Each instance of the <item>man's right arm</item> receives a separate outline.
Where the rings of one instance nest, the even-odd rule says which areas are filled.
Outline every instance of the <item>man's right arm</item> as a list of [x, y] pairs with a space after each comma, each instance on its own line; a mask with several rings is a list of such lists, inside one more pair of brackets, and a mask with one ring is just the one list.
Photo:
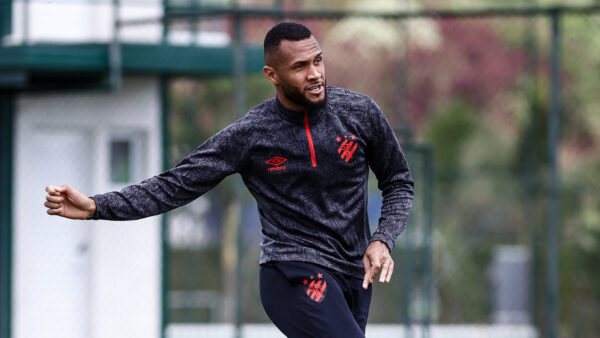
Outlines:
[[[241, 138], [234, 135], [231, 126], [213, 136], [173, 168], [159, 175], [152, 177], [134, 185], [127, 186], [121, 190], [93, 196], [89, 199], [93, 201], [94, 213], [89, 215], [92, 203], [82, 198], [78, 208], [66, 210], [76, 210], [77, 218], [82, 219], [87, 218], [113, 220], [134, 220], [163, 213], [190, 202], [214, 187], [225, 177], [238, 171], [244, 151], [237, 141]], [[70, 213], [64, 214], [56, 204], [61, 202], [49, 194], [46, 203], [54, 203], [55, 208], [49, 208], [48, 213], [69, 217]]]

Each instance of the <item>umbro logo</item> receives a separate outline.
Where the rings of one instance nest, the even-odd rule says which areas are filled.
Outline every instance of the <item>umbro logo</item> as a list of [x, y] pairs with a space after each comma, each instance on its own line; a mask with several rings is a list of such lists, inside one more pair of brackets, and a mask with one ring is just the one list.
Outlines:
[[268, 171], [276, 171], [283, 170], [287, 169], [287, 166], [283, 166], [281, 165], [287, 161], [287, 159], [282, 157], [276, 156], [264, 162], [272, 166], [268, 168]]

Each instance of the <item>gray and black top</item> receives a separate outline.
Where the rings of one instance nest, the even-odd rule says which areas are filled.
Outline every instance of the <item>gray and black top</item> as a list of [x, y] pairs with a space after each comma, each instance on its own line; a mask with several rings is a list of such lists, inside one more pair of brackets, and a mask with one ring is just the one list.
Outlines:
[[[308, 113], [289, 111], [275, 98], [266, 101], [249, 111], [246, 116], [234, 122], [201, 145], [172, 169], [119, 191], [93, 196], [97, 209], [93, 219], [132, 220], [163, 213], [192, 201], [212, 188], [228, 175], [239, 173], [248, 189], [257, 201], [262, 227], [261, 264], [271, 261], [304, 261], [324, 266], [339, 272], [360, 278], [364, 275], [362, 257], [370, 241], [380, 240], [392, 250], [397, 237], [404, 229], [412, 205], [413, 183], [407, 163], [391, 127], [379, 107], [368, 96], [335, 87], [327, 87], [328, 100], [325, 107]], [[371, 236], [367, 213], [367, 183], [370, 167], [375, 174], [383, 197], [381, 216], [377, 230]]]

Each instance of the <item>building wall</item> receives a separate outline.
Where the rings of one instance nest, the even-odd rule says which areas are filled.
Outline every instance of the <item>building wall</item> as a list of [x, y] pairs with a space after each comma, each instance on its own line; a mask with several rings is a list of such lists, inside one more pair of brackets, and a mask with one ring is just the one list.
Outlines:
[[[151, 44], [161, 42], [163, 37], [163, 29], [160, 19], [163, 15], [163, 0], [121, 0], [116, 15], [114, 11], [113, 2], [109, 0], [101, 1], [83, 1], [61, 0], [56, 1], [14, 0], [12, 7], [12, 16], [11, 32], [4, 40], [4, 44], [67, 43], [107, 43], [113, 39], [116, 16], [120, 21], [143, 20], [151, 20], [144, 24], [138, 24], [121, 27], [118, 34], [119, 41], [124, 42]], [[192, 45], [219, 46], [228, 45], [231, 41], [226, 20], [213, 20], [197, 25], [198, 32], [193, 32], [190, 25], [175, 25], [169, 28], [168, 40], [170, 44], [181, 45]]]
[[[49, 42], [54, 43], [59, 42], [70, 43], [108, 42], [112, 38], [114, 25], [113, 2], [109, 0], [105, 1], [81, 1], [59, 0], [55, 1], [19, 0], [14, 0], [12, 8], [12, 33], [8, 40], [14, 43], [21, 43], [25, 41], [30, 43]], [[121, 0], [118, 17], [123, 20], [157, 18], [163, 16], [162, 0]], [[153, 24], [142, 25], [137, 28], [127, 29], [124, 34], [127, 38], [150, 42], [159, 41], [163, 32], [159, 21]]]
[[160, 100], [158, 79], [150, 77], [124, 77], [122, 88], [116, 91], [35, 93], [18, 94], [16, 106], [14, 217], [13, 294], [13, 337], [75, 338], [156, 337], [160, 337], [160, 280], [160, 217], [155, 217], [131, 222], [75, 221], [47, 215], [43, 206], [45, 185], [72, 185], [88, 196], [118, 188], [161, 172]]

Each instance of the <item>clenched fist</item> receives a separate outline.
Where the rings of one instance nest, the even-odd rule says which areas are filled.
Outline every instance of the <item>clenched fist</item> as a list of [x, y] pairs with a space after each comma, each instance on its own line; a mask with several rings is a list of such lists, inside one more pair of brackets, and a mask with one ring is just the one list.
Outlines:
[[56, 215], [72, 219], [89, 219], [93, 217], [96, 210], [96, 206], [94, 200], [84, 195], [77, 190], [65, 184], [59, 187], [50, 185], [46, 187], [46, 199], [44, 206], [48, 208], [47, 213], [51, 215]]

